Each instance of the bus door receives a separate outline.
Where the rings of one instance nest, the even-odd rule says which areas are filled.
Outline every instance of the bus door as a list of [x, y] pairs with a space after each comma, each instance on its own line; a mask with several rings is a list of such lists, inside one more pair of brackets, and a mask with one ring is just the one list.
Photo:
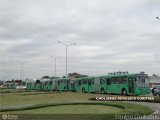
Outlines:
[[107, 93], [111, 93], [111, 78], [107, 78]]
[[92, 92], [92, 90], [91, 79], [88, 79], [88, 92]]
[[76, 90], [80, 92], [81, 92], [83, 87], [82, 86], [83, 80], [81, 78], [80, 80], [76, 80], [77, 84], [76, 82]]
[[91, 92], [95, 92], [94, 85], [94, 79], [92, 78], [90, 79], [88, 79], [88, 86], [89, 90], [87, 91]]
[[94, 91], [96, 92], [99, 92], [100, 79], [100, 77], [96, 77], [94, 78], [93, 79], [94, 84], [93, 82], [94, 87]]
[[89, 92], [88, 85], [88, 80], [86, 79], [84, 79], [84, 84], [85, 92]]
[[133, 78], [129, 78], [128, 82], [129, 92], [130, 95], [134, 95], [134, 79]]
[[76, 91], [82, 91], [80, 90], [81, 82], [80, 80], [76, 80]]
[[67, 80], [67, 83], [66, 90], [69, 90], [70, 80]]

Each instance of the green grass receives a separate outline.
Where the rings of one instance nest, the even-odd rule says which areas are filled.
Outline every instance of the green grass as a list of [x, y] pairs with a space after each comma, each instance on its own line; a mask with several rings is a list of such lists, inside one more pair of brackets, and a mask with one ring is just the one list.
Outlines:
[[13, 115], [13, 113], [16, 114], [34, 114], [32, 113], [41, 114], [96, 114], [94, 113], [99, 114], [113, 114], [119, 112], [121, 112], [123, 109], [115, 107], [108, 106], [98, 105], [60, 105], [60, 106], [44, 107], [45, 108], [32, 109], [28, 110], [16, 111], [11, 112]]
[[70, 105], [97, 105], [110, 106], [119, 108], [123, 108], [124, 110], [125, 107], [119, 104], [115, 104], [111, 102], [110, 103], [96, 102], [70, 102], [64, 103], [65, 102], [61, 103], [50, 103], [36, 104], [28, 106], [15, 107], [5, 108], [0, 109], [0, 111], [4, 112], [5, 111], [14, 111], [27, 110], [41, 108], [49, 107], [53, 106], [57, 106]]
[[[141, 105], [133, 104], [125, 102], [117, 101], [91, 101], [87, 99], [97, 97], [103, 96], [104, 97], [109, 95], [99, 94], [82, 93], [66, 92], [52, 92], [54, 93], [48, 92], [50, 93], [42, 92], [21, 92], [19, 93], [6, 93], [0, 94], [0, 103], [1, 110], [0, 108], [0, 113], [17, 114], [67, 114], [104, 114], [99, 118], [91, 116], [90, 117], [90, 118], [95, 119], [102, 119], [106, 118], [106, 116], [113, 119], [115, 116], [115, 114], [144, 114], [144, 115], [153, 113], [153, 110], [147, 107]], [[86, 115], [86, 119], [88, 119], [88, 116]], [[83, 116], [78, 115], [81, 117]], [[69, 115], [68, 118], [70, 117]]]
[[10, 106], [17, 105], [28, 104], [32, 104], [49, 103], [54, 103], [71, 102], [75, 102], [86, 101], [90, 101], [87, 99], [91, 97], [102, 96], [106, 96], [108, 95], [96, 94], [88, 94], [90, 93], [85, 94], [81, 93], [65, 92], [54, 92], [51, 94], [44, 94], [46, 93], [38, 94], [41, 92], [32, 92], [32, 95], [31, 92], [27, 92], [23, 93], [21, 92], [19, 93], [8, 93], [1, 95], [3, 94], [0, 94], [1, 98], [1, 102], [0, 107]]
[[[115, 115], [118, 114], [128, 114], [145, 115], [153, 113], [153, 110], [147, 107], [135, 104], [120, 102], [81, 102], [77, 103], [61, 103], [39, 104], [28, 107], [20, 108], [21, 109], [14, 108], [16, 109], [9, 109], [14, 111], [8, 111], [0, 112], [0, 113], [13, 114], [19, 114], [17, 115], [26, 114], [40, 114], [37, 116], [31, 116], [28, 118], [28, 116], [24, 116], [27, 117], [26, 119], [32, 119], [30, 118], [37, 119], [36, 117], [40, 120], [41, 117], [38, 117], [39, 115], [45, 117], [44, 119], [55, 118], [59, 120], [68, 120], [73, 119], [73, 115], [76, 119], [76, 120], [80, 120], [82, 119], [87, 120], [91, 119], [96, 120], [111, 119], [115, 119]], [[45, 116], [48, 115], [50, 116]]]
[[[64, 114], [65, 112], [69, 114], [76, 113], [76, 111], [73, 111], [68, 107], [73, 106], [78, 108], [77, 109], [77, 110], [84, 114], [85, 113], [87, 114], [91, 112], [92, 113], [94, 113], [94, 109], [90, 109], [90, 108], [100, 106], [104, 108], [107, 107], [111, 108], [116, 110], [117, 108], [119, 114], [149, 114], [153, 112], [153, 110], [148, 108], [148, 107], [143, 106], [129, 103], [119, 102], [108, 102], [110, 103], [104, 102], [93, 102], [95, 103], [87, 102], [75, 102], [71, 103], [61, 103], [39, 104], [26, 107], [18, 108], [20, 109], [16, 108], [2, 109], [2, 111], [13, 113], [18, 111], [18, 113], [25, 113], [42, 114], [51, 114], [55, 113], [55, 111], [51, 111], [49, 110], [57, 108], [59, 109], [56, 111], [56, 114], [60, 114], [62, 109], [63, 109]], [[82, 109], [81, 105], [82, 106], [86, 106], [86, 108], [88, 111], [88, 112], [84, 110], [85, 111], [81, 111]], [[62, 108], [67, 108], [71, 110], [71, 111], [67, 110]], [[106, 111], [106, 115], [108, 112], [111, 113], [111, 111]], [[51, 112], [45, 112], [45, 111], [49, 111]], [[81, 106], [79, 107], [76, 106]]]
[[14, 93], [27, 92], [31, 92], [28, 90], [24, 90], [12, 89], [8, 89], [0, 88], [0, 92], [1, 94], [10, 93]]

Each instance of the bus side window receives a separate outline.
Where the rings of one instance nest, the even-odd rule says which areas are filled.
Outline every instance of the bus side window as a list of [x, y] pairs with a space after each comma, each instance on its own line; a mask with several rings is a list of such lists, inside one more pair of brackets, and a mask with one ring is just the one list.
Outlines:
[[116, 83], [119, 84], [123, 84], [123, 80], [122, 77], [118, 77]]
[[109, 78], [107, 78], [107, 84], [110, 85], [111, 85], [111, 79]]
[[84, 84], [87, 84], [87, 80], [84, 80]]
[[106, 79], [102, 77], [101, 79], [100, 77], [100, 83], [102, 84], [106, 83]]
[[92, 79], [91, 82], [91, 84], [94, 84], [94, 79]]
[[89, 79], [88, 82], [89, 85], [91, 85], [91, 79]]
[[53, 82], [54, 81], [50, 81], [50, 86]]
[[122, 79], [122, 83], [125, 84], [127, 83], [127, 78], [123, 77]]
[[69, 82], [71, 81], [67, 80], [67, 84], [71, 83]]
[[115, 84], [116, 82], [116, 78], [111, 78], [112, 84]]
[[78, 81], [79, 85], [81, 85], [81, 81]]
[[81, 80], [81, 84], [84, 84], [84, 80]]

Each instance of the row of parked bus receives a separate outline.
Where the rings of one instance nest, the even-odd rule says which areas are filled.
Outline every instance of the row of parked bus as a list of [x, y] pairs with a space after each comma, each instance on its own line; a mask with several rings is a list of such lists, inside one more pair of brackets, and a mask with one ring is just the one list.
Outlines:
[[6, 88], [11, 89], [26, 89], [26, 82], [24, 81], [18, 82], [12, 81], [8, 81], [10, 82], [5, 83]]
[[27, 82], [27, 88], [28, 90], [47, 91], [70, 91], [86, 93], [109, 93], [113, 94], [132, 95], [139, 95], [150, 94], [149, 81], [147, 74], [143, 73], [135, 74], [130, 74], [127, 72], [117, 72], [115, 73], [109, 73], [108, 75], [91, 77], [84, 77], [72, 79], [70, 78], [61, 78], [51, 79], [47, 81], [43, 81], [37, 80], [34, 82]]
[[18, 85], [18, 83], [12, 82], [11, 83], [7, 83], [7, 88], [10, 89], [16, 89], [16, 88]]

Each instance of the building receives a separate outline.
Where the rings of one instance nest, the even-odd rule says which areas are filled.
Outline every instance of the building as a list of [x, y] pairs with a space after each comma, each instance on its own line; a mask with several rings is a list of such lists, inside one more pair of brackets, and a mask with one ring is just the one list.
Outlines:
[[150, 82], [150, 88], [154, 88], [152, 87], [159, 85], [160, 87], [160, 76], [154, 74], [151, 76], [149, 76]]

